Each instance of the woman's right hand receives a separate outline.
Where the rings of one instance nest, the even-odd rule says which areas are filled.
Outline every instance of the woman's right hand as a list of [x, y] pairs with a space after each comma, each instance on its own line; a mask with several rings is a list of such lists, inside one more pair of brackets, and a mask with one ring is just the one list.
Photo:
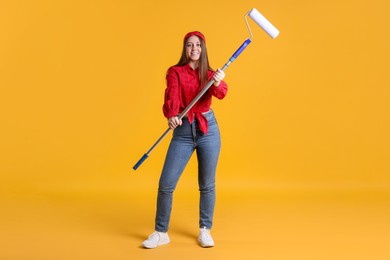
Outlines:
[[168, 125], [171, 129], [175, 129], [177, 126], [181, 126], [182, 124], [182, 120], [177, 117], [172, 117], [168, 119]]

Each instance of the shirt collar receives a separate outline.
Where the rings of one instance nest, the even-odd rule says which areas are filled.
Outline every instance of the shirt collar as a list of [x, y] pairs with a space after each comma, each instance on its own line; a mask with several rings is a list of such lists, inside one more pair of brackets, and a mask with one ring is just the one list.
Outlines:
[[189, 64], [190, 63], [188, 63], [184, 66], [186, 70], [193, 72], [194, 71], [198, 71], [199, 69], [199, 67], [195, 69], [192, 68]]

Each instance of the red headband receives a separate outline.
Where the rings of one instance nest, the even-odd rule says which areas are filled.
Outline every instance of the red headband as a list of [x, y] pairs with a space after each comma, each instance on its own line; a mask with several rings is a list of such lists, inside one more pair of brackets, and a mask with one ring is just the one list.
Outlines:
[[196, 36], [200, 37], [204, 42], [205, 44], [206, 42], [204, 35], [198, 31], [192, 31], [194, 32], [190, 32], [186, 34], [184, 38], [184, 42], [190, 37], [195, 35]]

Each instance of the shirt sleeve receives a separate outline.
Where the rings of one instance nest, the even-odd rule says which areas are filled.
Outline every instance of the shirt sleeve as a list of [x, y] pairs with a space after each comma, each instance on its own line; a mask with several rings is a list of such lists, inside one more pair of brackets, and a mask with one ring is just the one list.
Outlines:
[[[213, 96], [219, 99], [223, 99], [226, 95], [227, 93], [228, 87], [225, 81], [221, 81], [219, 86], [217, 87], [216, 88], [213, 84], [211, 87], [211, 92]], [[211, 71], [209, 71], [209, 80], [211, 80], [214, 75], [215, 72]]]
[[173, 67], [169, 68], [166, 77], [166, 86], [164, 98], [163, 113], [166, 118], [170, 118], [175, 116], [179, 113], [180, 103], [180, 96], [179, 81], [178, 74], [175, 70]]
[[226, 83], [227, 82], [221, 81], [219, 86], [218, 87], [212, 86], [212, 95], [219, 99], [223, 99], [226, 95], [227, 93], [228, 87]]

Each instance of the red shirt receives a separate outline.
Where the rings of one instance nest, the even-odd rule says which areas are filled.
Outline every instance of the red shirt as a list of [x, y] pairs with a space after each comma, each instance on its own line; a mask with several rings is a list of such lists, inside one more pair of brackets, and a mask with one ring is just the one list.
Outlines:
[[[193, 69], [188, 64], [184, 66], [173, 66], [169, 68], [166, 76], [167, 86], [165, 92], [165, 96], [163, 108], [163, 112], [166, 118], [170, 118], [179, 115], [191, 102], [201, 90], [199, 82], [198, 69]], [[209, 89], [189, 111], [187, 114], [190, 124], [196, 118], [199, 124], [200, 129], [203, 133], [207, 133], [208, 129], [208, 121], [202, 113], [209, 111], [212, 101], [212, 95], [219, 99], [223, 99], [226, 95], [228, 87], [224, 81], [222, 81], [218, 87], [212, 86]], [[208, 72], [209, 80], [211, 80], [214, 74], [210, 69]]]

